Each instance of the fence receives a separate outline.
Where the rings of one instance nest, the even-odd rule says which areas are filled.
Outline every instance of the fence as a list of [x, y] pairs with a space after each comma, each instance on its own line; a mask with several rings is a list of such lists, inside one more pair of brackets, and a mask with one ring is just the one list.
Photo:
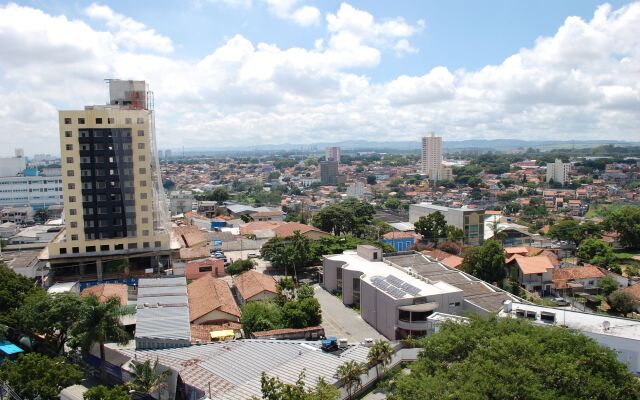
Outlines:
[[0, 400], [11, 400], [9, 399], [18, 400], [22, 400], [18, 394], [12, 389], [10, 385], [2, 380], [0, 380]]

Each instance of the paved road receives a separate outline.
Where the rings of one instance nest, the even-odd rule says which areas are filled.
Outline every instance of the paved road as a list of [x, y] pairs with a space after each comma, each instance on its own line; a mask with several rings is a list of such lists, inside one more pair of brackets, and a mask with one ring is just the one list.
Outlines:
[[365, 338], [380, 339], [386, 339], [381, 335], [375, 329], [365, 322], [357, 312], [345, 306], [339, 298], [331, 294], [317, 285], [314, 285], [315, 295], [321, 306], [323, 320], [322, 325], [325, 330], [325, 336], [336, 336], [339, 338], [346, 338], [351, 342], [362, 342]]

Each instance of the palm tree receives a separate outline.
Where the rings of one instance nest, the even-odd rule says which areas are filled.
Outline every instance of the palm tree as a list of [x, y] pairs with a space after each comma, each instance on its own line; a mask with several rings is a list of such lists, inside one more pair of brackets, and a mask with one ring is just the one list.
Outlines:
[[367, 372], [366, 364], [357, 362], [354, 360], [350, 360], [339, 366], [337, 370], [337, 376], [340, 382], [346, 387], [348, 395], [347, 399], [351, 399], [353, 394], [362, 386], [361, 376]]
[[123, 345], [127, 344], [130, 338], [121, 322], [120, 317], [134, 313], [134, 309], [122, 306], [119, 298], [115, 296], [108, 299], [104, 302], [100, 302], [96, 296], [92, 295], [84, 298], [84, 305], [81, 310], [75, 323], [70, 330], [71, 339], [69, 343], [71, 347], [81, 349], [82, 353], [88, 354], [93, 344], [97, 342], [100, 347], [101, 366], [100, 367], [101, 379], [105, 384], [107, 377], [106, 372], [104, 342], [115, 342]]
[[150, 394], [157, 393], [160, 399], [160, 391], [166, 389], [166, 381], [172, 373], [169, 369], [159, 372], [159, 362], [157, 358], [152, 366], [150, 359], [145, 361], [146, 362], [132, 364], [131, 376], [132, 380], [126, 384], [129, 388], [138, 392], [146, 393]]
[[493, 239], [499, 241], [502, 245], [506, 236], [501, 227], [498, 219], [494, 219], [491, 223], [491, 229], [493, 233]]
[[383, 366], [383, 373], [385, 368], [391, 361], [394, 350], [388, 341], [381, 340], [377, 340], [369, 350], [367, 358], [370, 365], [375, 365], [376, 369], [376, 380], [379, 376], [379, 365]]

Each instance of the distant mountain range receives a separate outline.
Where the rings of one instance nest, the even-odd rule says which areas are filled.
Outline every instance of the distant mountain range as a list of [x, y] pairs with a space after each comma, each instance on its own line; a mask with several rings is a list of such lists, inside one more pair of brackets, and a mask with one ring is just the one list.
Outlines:
[[[269, 144], [250, 146], [232, 146], [226, 147], [193, 149], [185, 148], [183, 153], [190, 155], [224, 154], [237, 153], [272, 152], [284, 151], [289, 152], [310, 152], [323, 151], [325, 147], [338, 146], [345, 152], [354, 151], [401, 151], [406, 152], [419, 151], [421, 145], [420, 141], [400, 141], [386, 142], [359, 140], [336, 142], [325, 142], [310, 144]], [[516, 150], [520, 148], [525, 149], [530, 147], [545, 150], [560, 148], [578, 148], [593, 147], [608, 144], [623, 146], [640, 146], [640, 142], [636, 142], [612, 140], [572, 140], [558, 141], [548, 140], [532, 141], [512, 139], [471, 139], [473, 140], [443, 141], [445, 151], [479, 150], [486, 151], [490, 150], [505, 151]], [[172, 154], [177, 157], [183, 150], [174, 149]]]

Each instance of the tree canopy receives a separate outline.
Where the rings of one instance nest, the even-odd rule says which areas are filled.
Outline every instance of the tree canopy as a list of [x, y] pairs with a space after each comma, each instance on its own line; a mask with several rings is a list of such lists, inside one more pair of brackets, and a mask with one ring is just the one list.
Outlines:
[[0, 378], [8, 383], [16, 392], [20, 396], [24, 399], [34, 399], [38, 397], [44, 400], [57, 398], [63, 388], [82, 382], [83, 374], [79, 368], [74, 365], [67, 363], [63, 357], [50, 358], [46, 356], [36, 353], [23, 354], [14, 362], [6, 360], [0, 365]]
[[109, 387], [102, 385], [98, 385], [90, 388], [83, 394], [83, 400], [130, 400], [130, 395], [126, 387], [120, 385]]
[[480, 246], [467, 248], [464, 253], [464, 258], [460, 268], [465, 272], [491, 283], [497, 283], [501, 286], [502, 280], [506, 277], [504, 251], [503, 247], [497, 240], [487, 240]]
[[422, 216], [414, 223], [415, 231], [421, 235], [426, 240], [437, 242], [439, 238], [447, 238], [447, 224], [444, 215], [438, 211], [436, 211], [426, 216]]
[[350, 234], [357, 236], [362, 236], [366, 226], [370, 224], [375, 213], [374, 208], [370, 204], [353, 199], [348, 199], [339, 203], [333, 204], [322, 209], [313, 217], [312, 224], [316, 227], [324, 231], [332, 233], [335, 235]]
[[570, 241], [574, 243], [578, 246], [581, 242], [590, 237], [594, 237], [597, 238], [601, 236], [602, 230], [602, 226], [591, 221], [587, 221], [582, 223], [574, 219], [566, 219], [553, 224], [549, 229], [548, 236], [549, 236], [557, 240]]
[[267, 300], [261, 300], [259, 301], [253, 301], [249, 302], [242, 307], [242, 312], [240, 321], [244, 331], [247, 336], [253, 332], [271, 330], [280, 328], [282, 323], [282, 310], [275, 302]]
[[14, 325], [14, 313], [22, 304], [25, 298], [31, 294], [38, 291], [44, 292], [44, 290], [36, 287], [34, 281], [16, 273], [5, 265], [0, 262], [0, 323], [4, 323], [8, 325]]
[[640, 206], [624, 206], [608, 212], [606, 213], [603, 223], [606, 230], [616, 230], [619, 234], [619, 241], [624, 246], [632, 248], [640, 248]]
[[392, 400], [438, 399], [442, 398], [465, 399], [630, 399], [640, 397], [640, 384], [622, 363], [617, 360], [615, 352], [599, 345], [589, 337], [561, 328], [536, 326], [527, 321], [494, 317], [487, 319], [473, 317], [466, 323], [446, 322], [438, 333], [416, 341], [417, 345], [422, 348], [418, 360], [411, 365], [411, 373], [398, 378], [395, 389], [388, 399]]
[[577, 250], [577, 257], [582, 261], [605, 268], [611, 268], [616, 261], [617, 260], [613, 251], [610, 245], [602, 240], [593, 238], [588, 238], [581, 243]]
[[[299, 375], [297, 381], [292, 384], [283, 383], [278, 377], [270, 377], [264, 372], [262, 373], [261, 380], [262, 399], [269, 400], [335, 400], [339, 398], [339, 390], [333, 386], [328, 384], [323, 378], [319, 378], [314, 389], [306, 388], [304, 381], [305, 375], [304, 369]], [[251, 400], [257, 400], [256, 398]]]

